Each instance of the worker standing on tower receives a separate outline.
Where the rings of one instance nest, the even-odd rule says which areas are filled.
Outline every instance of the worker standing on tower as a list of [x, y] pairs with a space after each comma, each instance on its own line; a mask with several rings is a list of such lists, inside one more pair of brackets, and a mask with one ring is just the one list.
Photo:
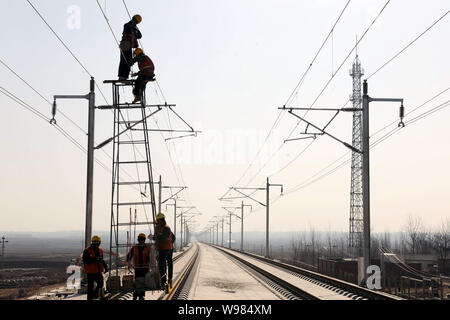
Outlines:
[[149, 269], [149, 253], [150, 249], [149, 245], [145, 243], [146, 239], [146, 235], [141, 232], [138, 236], [138, 244], [132, 247], [130, 251], [127, 256], [127, 261], [130, 263], [133, 259], [133, 264], [135, 271], [135, 289], [133, 293], [133, 299], [135, 300], [139, 298], [139, 300], [144, 300], [145, 294], [145, 277]]
[[[100, 237], [94, 235], [91, 240], [91, 245], [84, 250], [82, 259], [84, 266], [84, 271], [87, 275], [88, 285], [87, 296], [87, 300], [92, 300], [99, 297], [100, 290], [103, 290], [103, 277], [102, 272], [106, 273], [108, 270], [107, 265], [103, 259], [103, 251], [100, 247], [101, 241]], [[94, 283], [96, 283], [96, 287], [94, 291]]]
[[[154, 237], [158, 251], [158, 265], [161, 278], [161, 287], [165, 289], [168, 293], [172, 288], [173, 264], [172, 258], [173, 252], [173, 244], [175, 241], [175, 236], [172, 232], [170, 228], [165, 221], [165, 217], [163, 213], [159, 213], [156, 218], [157, 220], [156, 234]], [[167, 268], [169, 270], [166, 277], [166, 272]], [[168, 283], [165, 282], [168, 277]]]
[[122, 39], [120, 43], [120, 52], [121, 50], [120, 58], [120, 62], [118, 74], [119, 80], [124, 80], [128, 79], [132, 62], [132, 49], [138, 47], [138, 42], [137, 40], [142, 38], [142, 35], [137, 26], [142, 20], [142, 17], [139, 15], [134, 15], [130, 21], [124, 25]]
[[148, 81], [153, 81], [155, 76], [154, 72], [155, 68], [152, 60], [148, 56], [144, 54], [143, 50], [137, 47], [134, 51], [134, 57], [132, 61], [132, 65], [137, 62], [140, 71], [131, 75], [137, 77], [133, 91], [135, 98], [133, 102], [134, 103], [138, 102], [142, 100], [142, 94], [145, 89], [146, 85]]

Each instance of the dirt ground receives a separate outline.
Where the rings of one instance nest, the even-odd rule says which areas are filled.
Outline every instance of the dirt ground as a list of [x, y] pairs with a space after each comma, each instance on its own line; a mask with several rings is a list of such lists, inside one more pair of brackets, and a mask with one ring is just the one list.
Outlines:
[[[42, 292], [47, 292], [51, 290], [65, 285], [68, 276], [65, 272], [65, 268], [33, 269], [26, 269], [1, 270], [0, 275], [0, 300], [6, 300], [25, 299], [30, 296], [38, 294]], [[28, 279], [31, 277], [42, 277], [38, 280], [20, 282], [20, 279]], [[6, 280], [14, 281], [18, 282], [10, 285], [5, 284]]]

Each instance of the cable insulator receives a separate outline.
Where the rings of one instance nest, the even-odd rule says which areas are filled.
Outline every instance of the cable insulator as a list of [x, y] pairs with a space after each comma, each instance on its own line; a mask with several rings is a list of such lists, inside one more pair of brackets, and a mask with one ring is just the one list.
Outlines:
[[55, 117], [57, 108], [56, 101], [55, 99], [52, 105], [52, 119], [50, 120], [50, 124], [56, 124], [56, 120]]
[[400, 121], [398, 125], [398, 127], [404, 127], [405, 125], [403, 121], [404, 115], [404, 108], [403, 103], [400, 107], [399, 111]]

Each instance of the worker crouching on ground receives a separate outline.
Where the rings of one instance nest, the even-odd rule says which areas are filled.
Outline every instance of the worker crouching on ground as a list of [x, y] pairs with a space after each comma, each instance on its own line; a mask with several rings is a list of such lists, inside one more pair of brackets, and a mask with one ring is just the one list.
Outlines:
[[124, 25], [122, 39], [120, 43], [120, 52], [121, 50], [120, 58], [120, 62], [118, 74], [119, 80], [124, 80], [128, 79], [132, 62], [132, 49], [138, 47], [138, 42], [137, 40], [142, 38], [142, 35], [137, 26], [142, 20], [142, 17], [139, 15], [135, 15], [129, 22]]
[[144, 54], [143, 49], [137, 48], [134, 52], [135, 56], [132, 61], [132, 64], [138, 62], [139, 72], [132, 74], [132, 76], [137, 76], [137, 77], [133, 91], [135, 98], [133, 102], [134, 103], [138, 102], [142, 100], [142, 94], [145, 89], [146, 85], [148, 81], [153, 81], [155, 76], [154, 72], [155, 68], [153, 62], [148, 56]]
[[149, 269], [149, 254], [150, 249], [149, 245], [145, 243], [146, 239], [146, 235], [142, 233], [138, 235], [138, 244], [132, 247], [130, 251], [127, 256], [127, 261], [130, 263], [133, 259], [133, 264], [135, 271], [135, 289], [133, 293], [133, 298], [135, 301], [138, 297], [140, 300], [144, 300], [145, 294], [145, 277]]
[[[175, 241], [175, 236], [172, 232], [170, 228], [166, 223], [164, 214], [160, 213], [156, 217], [157, 221], [156, 234], [154, 237], [156, 245], [158, 252], [158, 265], [161, 278], [161, 287], [165, 288], [166, 292], [170, 291], [172, 288], [173, 262], [172, 258], [173, 252], [173, 244]], [[166, 271], [168, 268], [168, 277], [166, 275]], [[166, 281], [167, 277], [169, 282], [167, 284]]]
[[[91, 245], [84, 250], [82, 259], [84, 266], [84, 271], [87, 276], [88, 285], [87, 294], [87, 300], [93, 300], [99, 297], [99, 292], [103, 293], [103, 285], [104, 281], [103, 277], [102, 272], [108, 272], [108, 268], [103, 258], [103, 251], [100, 247], [101, 241], [100, 237], [94, 235], [91, 240]], [[96, 283], [95, 291], [94, 288], [94, 283]]]

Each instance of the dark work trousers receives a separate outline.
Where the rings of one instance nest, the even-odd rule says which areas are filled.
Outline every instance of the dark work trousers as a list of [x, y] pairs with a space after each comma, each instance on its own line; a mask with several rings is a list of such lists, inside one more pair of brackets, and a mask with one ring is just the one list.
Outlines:
[[[95, 274], [87, 274], [88, 285], [87, 300], [92, 300], [99, 297], [99, 292], [103, 287], [103, 280], [104, 282], [103, 276], [100, 272]], [[96, 287], [94, 291], [94, 282], [96, 283]]]
[[168, 279], [171, 280], [173, 275], [173, 262], [172, 257], [173, 253], [173, 249], [169, 249], [171, 250], [160, 250], [159, 253], [158, 258], [158, 262], [159, 270], [161, 278], [161, 285], [163, 286], [165, 285], [167, 280], [166, 273], [166, 263], [167, 261], [168, 275]]
[[[138, 298], [143, 300], [145, 296], [145, 288], [135, 288], [134, 292], [133, 293], [133, 299], [135, 299], [136, 300]], [[135, 268], [135, 278], [144, 278], [145, 280], [145, 277], [148, 272], [148, 267], [144, 268]]]
[[118, 74], [119, 77], [124, 77], [128, 79], [131, 67], [132, 59], [133, 59], [131, 50], [127, 51], [121, 51], [120, 54], [120, 62]]
[[145, 90], [147, 82], [153, 79], [153, 77], [139, 74], [135, 82], [135, 86], [133, 90], [133, 94], [136, 96], [142, 97], [142, 92]]

